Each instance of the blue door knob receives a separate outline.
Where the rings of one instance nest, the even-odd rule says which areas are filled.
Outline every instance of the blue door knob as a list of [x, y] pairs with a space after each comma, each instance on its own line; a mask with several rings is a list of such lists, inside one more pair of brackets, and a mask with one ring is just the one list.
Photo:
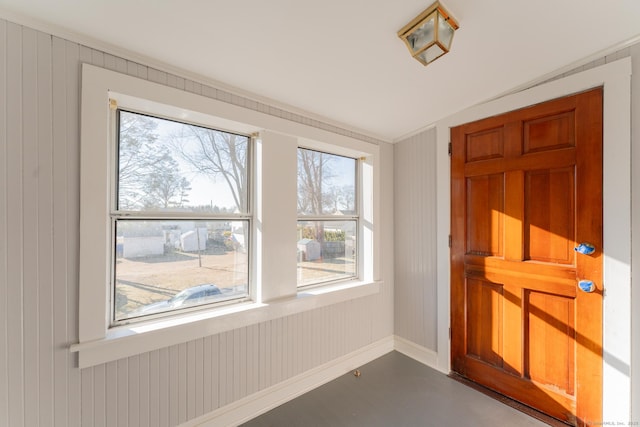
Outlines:
[[593, 281], [587, 280], [580, 280], [578, 283], [578, 287], [584, 292], [589, 293], [593, 292], [596, 288], [596, 287]]
[[574, 248], [575, 251], [581, 254], [587, 255], [591, 255], [595, 252], [595, 248], [592, 244], [584, 242], [583, 242]]

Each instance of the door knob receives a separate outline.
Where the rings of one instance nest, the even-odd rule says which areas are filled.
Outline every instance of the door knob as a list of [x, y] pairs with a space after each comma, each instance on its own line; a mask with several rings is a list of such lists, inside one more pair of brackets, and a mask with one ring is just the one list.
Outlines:
[[579, 280], [578, 285], [579, 289], [583, 291], [583, 292], [590, 293], [594, 291], [595, 291], [596, 287], [593, 281], [587, 280]]
[[583, 242], [577, 246], [573, 249], [578, 253], [586, 255], [590, 255], [594, 253], [595, 251], [595, 246], [589, 243]]

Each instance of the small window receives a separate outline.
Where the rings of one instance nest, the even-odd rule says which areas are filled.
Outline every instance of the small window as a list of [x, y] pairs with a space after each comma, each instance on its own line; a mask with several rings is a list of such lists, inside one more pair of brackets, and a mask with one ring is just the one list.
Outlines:
[[357, 169], [356, 159], [308, 149], [298, 148], [298, 188], [297, 259], [298, 286], [305, 286], [357, 277], [358, 236]]
[[248, 202], [248, 173], [251, 137], [124, 110], [116, 110], [116, 167], [111, 216], [113, 243], [112, 272], [112, 325], [165, 314], [248, 297], [249, 281], [249, 232], [251, 225]]

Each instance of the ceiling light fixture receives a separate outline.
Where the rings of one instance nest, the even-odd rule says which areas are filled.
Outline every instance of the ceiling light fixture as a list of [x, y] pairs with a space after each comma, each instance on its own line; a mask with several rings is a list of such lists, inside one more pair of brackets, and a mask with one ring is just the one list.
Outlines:
[[449, 52], [454, 33], [459, 27], [456, 21], [442, 6], [439, 2], [435, 2], [405, 26], [398, 32], [398, 36], [404, 41], [413, 57], [425, 66], [441, 56]]

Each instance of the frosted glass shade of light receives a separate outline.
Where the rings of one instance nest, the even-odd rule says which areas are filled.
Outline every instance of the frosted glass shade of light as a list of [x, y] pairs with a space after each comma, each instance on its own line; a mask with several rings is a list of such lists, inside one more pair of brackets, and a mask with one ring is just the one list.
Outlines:
[[433, 44], [433, 45], [416, 56], [424, 63], [427, 64], [433, 61], [439, 57], [446, 53], [438, 44]]
[[451, 46], [454, 32], [458, 28], [458, 24], [437, 1], [410, 22], [398, 32], [398, 36], [405, 42], [412, 56], [424, 65], [426, 65], [448, 52]]
[[450, 22], [443, 19], [438, 19], [438, 38], [444, 48], [448, 51], [450, 48], [453, 37], [454, 32], [454, 28], [451, 26]]
[[415, 53], [421, 50], [426, 46], [431, 44], [434, 42], [435, 34], [435, 13], [425, 22], [412, 33], [407, 37], [407, 39], [412, 48], [413, 52]]

